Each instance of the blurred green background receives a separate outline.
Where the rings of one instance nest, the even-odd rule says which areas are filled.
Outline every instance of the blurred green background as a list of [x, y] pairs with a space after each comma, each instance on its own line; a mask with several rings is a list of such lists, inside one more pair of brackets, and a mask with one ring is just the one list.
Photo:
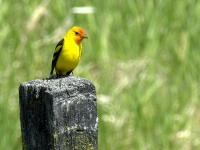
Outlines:
[[[61, 40], [65, 33], [71, 26], [76, 25], [81, 26], [86, 32], [90, 39], [83, 41], [83, 54], [79, 66], [75, 69], [74, 74], [81, 77], [86, 78], [93, 82], [96, 86], [98, 101], [99, 129], [99, 150], [196, 150], [200, 149], [200, 48], [200, 1], [195, 0], [191, 1], [165, 0], [140, 0], [96, 1], [88, 0], [87, 2], [81, 1], [72, 1], [30, 0], [10, 1], [0, 0], [0, 136], [0, 150], [21, 150], [21, 139], [19, 113], [18, 88], [21, 82], [25, 82], [39, 78], [44, 78], [49, 77], [51, 61], [54, 49], [58, 41]], [[95, 12], [88, 14], [81, 14], [73, 13], [72, 8], [78, 6], [91, 6], [95, 8]]]

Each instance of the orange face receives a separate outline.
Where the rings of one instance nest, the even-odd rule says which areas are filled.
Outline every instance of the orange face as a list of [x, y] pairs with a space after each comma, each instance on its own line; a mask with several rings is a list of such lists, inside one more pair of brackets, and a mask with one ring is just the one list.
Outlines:
[[72, 33], [73, 31], [74, 36], [74, 40], [79, 43], [85, 38], [89, 38], [88, 37], [85, 33], [83, 29], [77, 26], [75, 26], [71, 28]]

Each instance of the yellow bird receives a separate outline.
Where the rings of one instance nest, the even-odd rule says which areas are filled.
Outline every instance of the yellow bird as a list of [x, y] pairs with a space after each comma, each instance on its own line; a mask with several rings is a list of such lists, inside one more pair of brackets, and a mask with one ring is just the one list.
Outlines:
[[82, 43], [81, 43], [84, 38], [88, 38], [83, 29], [77, 26], [74, 26], [67, 32], [62, 40], [56, 45], [55, 50], [53, 56], [52, 62], [50, 75], [54, 73], [53, 72], [55, 67], [56, 75], [61, 76], [68, 75], [75, 69], [79, 62], [82, 52]]

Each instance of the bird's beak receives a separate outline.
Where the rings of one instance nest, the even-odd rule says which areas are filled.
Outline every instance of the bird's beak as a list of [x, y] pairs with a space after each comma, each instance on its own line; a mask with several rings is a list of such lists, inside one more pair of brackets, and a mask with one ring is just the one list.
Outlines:
[[88, 38], [89, 37], [85, 34], [84, 34], [80, 37], [84, 38]]

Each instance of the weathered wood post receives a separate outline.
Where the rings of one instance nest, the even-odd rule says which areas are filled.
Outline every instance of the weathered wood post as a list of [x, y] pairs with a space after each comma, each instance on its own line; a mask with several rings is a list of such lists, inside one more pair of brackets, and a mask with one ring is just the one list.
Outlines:
[[20, 115], [21, 123], [22, 140], [23, 150], [98, 150], [98, 125], [97, 106], [96, 93], [94, 85], [89, 81], [85, 79], [78, 77], [72, 76], [68, 76], [68, 77], [56, 79], [38, 79], [33, 81], [21, 83], [19, 90]]

